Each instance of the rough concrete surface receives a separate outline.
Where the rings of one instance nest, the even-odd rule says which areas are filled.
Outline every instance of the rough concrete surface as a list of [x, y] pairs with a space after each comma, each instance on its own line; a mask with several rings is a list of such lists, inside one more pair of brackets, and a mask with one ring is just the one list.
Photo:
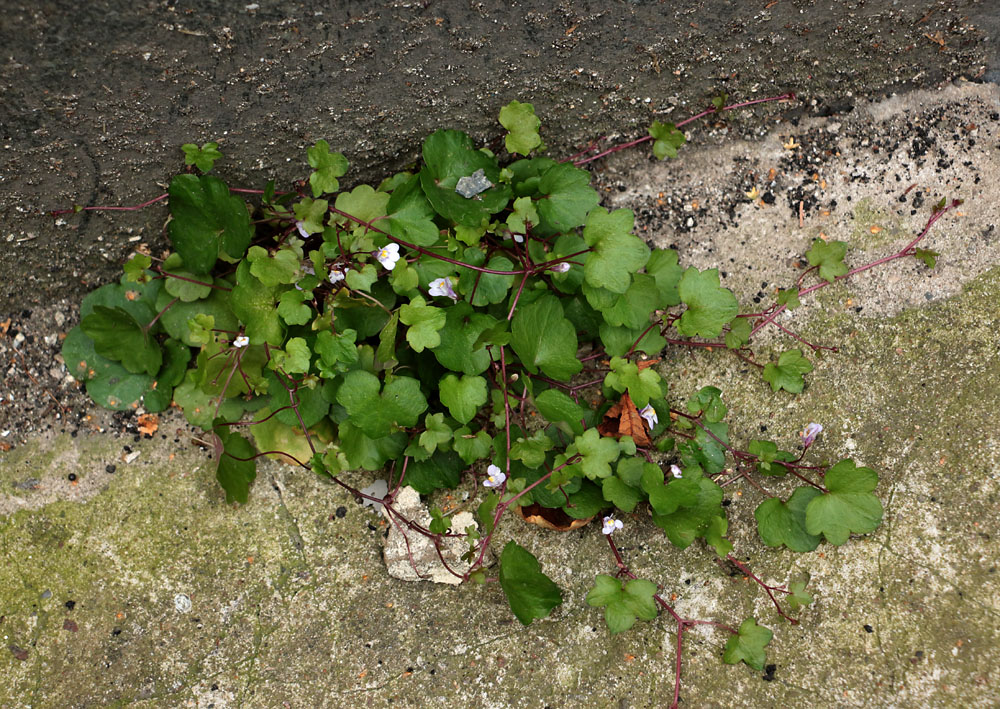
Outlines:
[[[940, 197], [967, 200], [934, 227], [925, 244], [941, 254], [933, 271], [910, 258], [817, 292], [781, 324], [813, 342], [841, 348], [818, 356], [803, 395], [773, 394], [751, 366], [723, 354], [669, 350], [663, 366], [676, 402], [706, 383], [724, 389], [735, 441], [766, 434], [792, 446], [806, 421], [827, 427], [812, 453], [825, 462], [848, 456], [879, 471], [885, 522], [874, 534], [803, 555], [766, 549], [751, 532], [759, 493], [739, 484], [726, 487], [735, 552], [771, 584], [808, 573], [815, 600], [795, 627], [781, 621], [759, 588], [719, 565], [701, 544], [677, 552], [641, 511], [626, 516], [619, 543], [634, 572], [662, 583], [685, 615], [734, 623], [751, 614], [774, 631], [766, 674], [720, 663], [724, 634], [703, 627], [688, 634], [683, 659], [682, 707], [992, 707], [1000, 705], [1000, 581], [997, 577], [1000, 449], [1000, 279], [998, 238], [1000, 97], [996, 85], [942, 79], [990, 71], [990, 50], [975, 18], [989, 3], [892, 4], [783, 2], [772, 7], [719, 2], [671, 5], [668, 29], [696, 23], [677, 50], [690, 53], [677, 79], [670, 32], [642, 63], [615, 53], [624, 22], [663, 11], [653, 3], [562, 5], [524, 25], [507, 21], [507, 36], [523, 30], [546, 44], [534, 61], [552, 63], [528, 93], [509, 89], [421, 92], [450, 62], [465, 80], [489, 69], [488, 57], [524, 50], [491, 37], [479, 26], [501, 15], [480, 5], [386, 3], [377, 11], [348, 5], [349, 22], [315, 15], [316, 7], [266, 5], [227, 18], [229, 49], [216, 3], [197, 11], [160, 3], [104, 16], [122, 27], [103, 36], [84, 20], [90, 10], [24, 10], [4, 16], [4, 137], [12, 146], [0, 175], [4, 249], [0, 263], [10, 317], [0, 347], [7, 373], [0, 425], [0, 566], [0, 707], [77, 707], [654, 707], [670, 703], [676, 629], [664, 616], [613, 638], [583, 599], [595, 575], [615, 569], [597, 526], [560, 536], [505, 519], [497, 544], [513, 537], [536, 554], [566, 598], [551, 618], [524, 628], [513, 618], [497, 585], [454, 587], [389, 579], [382, 558], [383, 518], [308, 473], [267, 462], [244, 508], [227, 507], [195, 434], [175, 415], [161, 417], [158, 430], [144, 437], [132, 416], [90, 410], [53, 356], [75, 317], [74, 298], [112, 273], [134, 237], [156, 245], [163, 212], [75, 218], [58, 227], [31, 212], [74, 201], [140, 201], [177, 168], [176, 144], [231, 131], [229, 178], [257, 183], [264, 171], [286, 180], [303, 172], [282, 163], [331, 127], [334, 113], [303, 113], [300, 96], [357, 69], [373, 76], [385, 46], [412, 38], [416, 88], [395, 104], [365, 82], [337, 99], [349, 102], [366, 178], [410, 160], [419, 135], [457, 116], [483, 140], [498, 135], [488, 121], [510, 97], [536, 100], [551, 144], [567, 146], [614, 126], [636, 135], [650, 110], [629, 103], [666, 75], [678, 113], [716, 87], [706, 40], [736, 34], [721, 63], [741, 62], [732, 93], [805, 87], [806, 103], [693, 126], [680, 159], [658, 164], [642, 151], [623, 153], [594, 166], [606, 205], [634, 209], [639, 232], [652, 243], [678, 247], [682, 264], [719, 267], [747, 310], [796, 280], [802, 255], [816, 236], [848, 241], [851, 266], [889, 255], [918, 233]], [[612, 52], [595, 92], [607, 96], [617, 71], [634, 73], [638, 90], [619, 90], [592, 125], [558, 108], [587, 93], [567, 82], [571, 66], [604, 61], [575, 34]], [[63, 71], [65, 59], [43, 53], [37, 34], [53, 27], [66, 52], [102, 42], [118, 76], [103, 82], [100, 56], [81, 56], [77, 78]], [[795, 44], [805, 27], [842, 22], [851, 39]], [[772, 329], [756, 343], [761, 360], [796, 343]], [[886, 98], [905, 64], [927, 63], [904, 78], [926, 88]], [[337, 53], [336, 70], [303, 71], [320, 51]], [[892, 50], [854, 52], [861, 36]], [[478, 49], [450, 45], [466, 36], [487, 37]], [[253, 74], [245, 89], [229, 83], [242, 67]], [[438, 504], [462, 506], [465, 486]], [[789, 60], [808, 49], [820, 65]]]

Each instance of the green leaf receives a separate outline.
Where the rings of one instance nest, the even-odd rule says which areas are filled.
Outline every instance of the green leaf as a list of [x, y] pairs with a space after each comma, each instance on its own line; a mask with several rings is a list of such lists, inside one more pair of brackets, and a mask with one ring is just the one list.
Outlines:
[[650, 325], [650, 316], [656, 308], [659, 300], [654, 278], [646, 274], [634, 274], [625, 293], [618, 294], [603, 288], [596, 287], [587, 282], [582, 283], [582, 290], [588, 302], [595, 311], [600, 313], [605, 322], [613, 326], [623, 326], [640, 331]]
[[321, 375], [325, 378], [332, 379], [349, 368], [358, 361], [358, 353], [356, 343], [357, 332], [352, 329], [347, 329], [335, 335], [329, 331], [322, 331], [317, 334], [314, 348], [319, 356], [317, 367]]
[[819, 276], [832, 283], [838, 277], [846, 274], [849, 269], [843, 260], [845, 256], [847, 247], [846, 242], [838, 241], [825, 242], [821, 239], [815, 239], [811, 248], [806, 254], [809, 262], [813, 266], [819, 266]]
[[643, 409], [653, 398], [658, 399], [663, 397], [661, 386], [662, 377], [650, 366], [640, 371], [637, 364], [619, 357], [613, 357], [610, 362], [611, 370], [605, 377], [604, 384], [621, 393], [627, 390], [631, 399], [638, 409]]
[[453, 434], [451, 427], [446, 423], [444, 413], [438, 413], [425, 415], [424, 426], [425, 430], [419, 436], [418, 443], [429, 455], [438, 450], [445, 452], [450, 450], [450, 444]]
[[762, 440], [750, 440], [748, 447], [748, 452], [757, 457], [757, 468], [760, 473], [765, 475], [780, 476], [788, 474], [788, 468], [781, 463], [795, 460], [795, 455], [787, 451], [782, 451], [778, 449], [776, 444], [770, 441]]
[[[624, 482], [618, 475], [603, 479], [602, 484], [602, 495], [605, 500], [612, 503], [617, 508], [627, 513], [632, 512], [638, 503], [645, 499], [643, 492], [637, 488]], [[618, 467], [622, 468], [621, 461]]]
[[371, 290], [372, 286], [378, 279], [378, 272], [374, 264], [369, 263], [364, 265], [361, 269], [351, 269], [346, 272], [345, 279], [347, 286], [353, 289], [367, 292]]
[[802, 375], [812, 370], [813, 366], [802, 354], [800, 349], [793, 349], [784, 352], [780, 355], [777, 364], [768, 363], [763, 370], [763, 377], [765, 381], [769, 382], [773, 392], [782, 389], [792, 393], [800, 393], [804, 386], [804, 379]]
[[99, 355], [115, 361], [120, 361], [129, 372], [136, 374], [143, 373], [154, 375], [158, 372], [162, 364], [162, 351], [159, 345], [130, 313], [119, 307], [112, 308], [96, 305], [91, 314], [84, 317], [81, 323], [81, 329], [93, 341], [95, 350]]
[[722, 111], [725, 106], [728, 99], [728, 95], [726, 92], [722, 92], [721, 94], [711, 99], [711, 103], [715, 108], [717, 112]]
[[454, 374], [450, 373], [440, 380], [439, 389], [439, 394], [441, 401], [448, 409], [451, 415], [462, 424], [466, 424], [473, 419], [478, 410], [487, 403], [487, 381], [482, 377], [478, 376], [462, 375], [460, 379]]
[[[313, 427], [329, 414], [330, 404], [323, 395], [321, 387], [296, 386], [286, 375], [268, 370], [265, 376], [270, 396], [268, 407], [271, 411], [276, 411], [274, 419], [288, 427], [300, 429], [303, 425], [307, 428]], [[290, 390], [294, 391], [295, 402], [298, 412], [288, 407], [292, 405]]]
[[588, 417], [589, 409], [580, 405], [563, 392], [556, 389], [548, 389], [535, 397], [534, 402], [537, 409], [548, 421], [565, 423], [574, 435], [582, 435], [584, 428], [583, 421]]
[[541, 572], [540, 565], [535, 557], [528, 551], [511, 540], [506, 545], [501, 553], [499, 581], [513, 613], [523, 625], [529, 625], [534, 619], [547, 617], [552, 609], [562, 603], [562, 594], [554, 582]]
[[453, 489], [459, 485], [461, 472], [467, 466], [455, 452], [445, 452], [437, 451], [430, 458], [420, 461], [411, 460], [408, 466], [404, 480], [406, 484], [412, 487], [421, 494], [429, 494], [439, 489]]
[[[690, 478], [697, 483], [696, 499], [693, 503], [680, 505], [674, 512], [667, 514], [654, 513], [653, 521], [664, 530], [672, 544], [682, 549], [687, 547], [697, 538], [705, 534], [714, 517], [724, 514], [721, 504], [724, 492], [715, 482], [703, 476], [699, 469], [698, 476]], [[666, 487], [667, 492], [689, 479], [686, 472], [682, 480], [672, 480]], [[654, 497], [652, 493], [649, 497], [652, 505]]]
[[815, 535], [822, 534], [828, 542], [838, 546], [846, 542], [851, 534], [864, 534], [874, 531], [881, 523], [883, 515], [883, 505], [872, 492], [878, 484], [878, 474], [868, 467], [857, 467], [851, 459], [843, 459], [826, 472], [824, 483], [829, 492], [812, 498], [806, 507], [806, 532]]
[[311, 292], [292, 289], [281, 293], [277, 310], [278, 314], [287, 325], [304, 325], [312, 319], [314, 314], [312, 308], [303, 302], [312, 298]]
[[275, 348], [271, 349], [269, 366], [273, 369], [280, 369], [289, 374], [304, 374], [309, 372], [311, 352], [303, 337], [295, 337], [288, 340], [283, 349]]
[[245, 505], [248, 501], [249, 489], [256, 477], [256, 463], [253, 457], [256, 452], [253, 446], [247, 439], [230, 431], [228, 426], [219, 426], [216, 435], [219, 441], [216, 446], [218, 454], [217, 480], [225, 491], [227, 503], [238, 502]]
[[822, 537], [808, 532], [806, 528], [806, 507], [815, 497], [823, 495], [821, 491], [811, 486], [799, 486], [793, 493], [786, 503], [777, 498], [770, 498], [759, 505], [754, 513], [761, 539], [769, 546], [776, 547], [783, 545], [796, 552], [806, 552], [814, 550], [820, 543]]
[[621, 580], [602, 574], [595, 577], [595, 584], [586, 596], [587, 604], [594, 607], [605, 607], [605, 619], [610, 632], [616, 634], [631, 628], [637, 619], [652, 620], [657, 617], [657, 606], [654, 598], [657, 588], [653, 582], [643, 579], [631, 579], [622, 586]]
[[595, 208], [599, 201], [599, 194], [589, 186], [591, 176], [589, 172], [575, 167], [569, 162], [551, 164], [541, 175], [537, 185], [538, 194], [542, 197], [537, 203], [537, 210], [541, 221], [534, 233], [540, 236], [547, 236], [559, 233], [564, 233], [584, 224], [590, 211]]
[[403, 431], [398, 431], [388, 436], [373, 438], [366, 435], [350, 421], [344, 421], [339, 424], [338, 435], [342, 449], [352, 469], [362, 469], [372, 471], [380, 470], [389, 460], [397, 460], [402, 454], [407, 444], [407, 436]]
[[913, 254], [915, 258], [921, 261], [929, 268], [933, 269], [936, 265], [936, 257], [940, 255], [938, 252], [928, 249], [916, 248]]
[[684, 271], [678, 264], [678, 255], [676, 250], [670, 249], [653, 249], [645, 267], [646, 273], [654, 277], [659, 297], [658, 308], [666, 308], [678, 305], [680, 301], [678, 287]]
[[591, 285], [609, 290], [615, 293], [625, 293], [631, 283], [633, 274], [646, 265], [650, 257], [650, 249], [643, 241], [631, 233], [634, 223], [634, 215], [630, 210], [620, 209], [610, 213], [599, 207], [593, 209], [587, 216], [582, 236], [592, 250], [584, 266], [585, 281]]
[[345, 174], [349, 166], [347, 159], [340, 153], [331, 153], [327, 140], [318, 140], [315, 145], [307, 150], [308, 164], [315, 169], [311, 174], [309, 180], [314, 197], [318, 197], [324, 193], [333, 193], [338, 191], [339, 185], [337, 178]]
[[577, 358], [577, 336], [572, 324], [564, 317], [561, 302], [554, 295], [546, 294], [527, 306], [520, 307], [516, 310], [511, 329], [511, 345], [525, 367], [532, 375], [540, 370], [546, 375], [555, 379], [565, 381], [582, 370], [582, 364]]
[[174, 387], [182, 381], [191, 358], [191, 351], [189, 347], [171, 337], [164, 344], [165, 355], [163, 365], [149, 389], [143, 395], [143, 403], [147, 411], [154, 413], [166, 410], [170, 405], [173, 399]]
[[813, 600], [812, 595], [804, 591], [808, 579], [793, 582], [789, 584], [790, 594], [785, 597], [792, 611], [796, 611], [801, 607], [807, 606], [811, 604]]
[[529, 437], [519, 437], [511, 444], [510, 457], [515, 460], [520, 460], [527, 468], [539, 468], [545, 461], [547, 452], [555, 447], [555, 443], [541, 430], [537, 430]]
[[649, 135], [654, 138], [653, 150], [654, 156], [661, 160], [668, 157], [677, 158], [678, 150], [686, 141], [684, 133], [675, 127], [673, 123], [663, 123], [655, 120], [649, 128]]
[[267, 343], [273, 346], [280, 347], [284, 340], [285, 331], [277, 310], [278, 288], [264, 286], [251, 272], [251, 263], [245, 260], [240, 263], [236, 273], [237, 283], [230, 294], [230, 302], [233, 312], [246, 327], [245, 331], [252, 344], [260, 344]]
[[723, 656], [723, 661], [728, 664], [737, 664], [741, 660], [751, 667], [759, 671], [763, 670], [766, 656], [764, 648], [769, 643], [773, 636], [772, 631], [765, 627], [757, 625], [754, 618], [747, 618], [740, 626], [738, 633], [730, 637], [726, 644]]
[[376, 351], [376, 357], [379, 362], [386, 363], [395, 361], [396, 357], [396, 351], [395, 347], [399, 318], [399, 313], [396, 311], [379, 333], [379, 345]]
[[213, 176], [177, 175], [169, 184], [169, 204], [172, 217], [168, 225], [170, 241], [183, 260], [184, 266], [197, 274], [207, 274], [213, 268], [221, 252], [232, 259], [242, 258], [254, 234], [245, 202], [239, 198], [231, 195], [225, 183]]
[[[203, 299], [209, 296], [213, 290], [210, 284], [212, 277], [203, 277], [205, 281], [199, 279], [197, 275], [189, 271], [175, 268], [167, 268], [164, 262], [164, 273], [171, 274], [178, 277], [167, 276], [164, 280], [164, 291], [184, 302], [192, 302]], [[172, 259], [167, 258], [168, 262]]]
[[620, 453], [619, 442], [613, 438], [600, 436], [596, 428], [589, 428], [581, 435], [576, 437], [571, 445], [567, 447], [566, 452], [567, 456], [578, 454], [582, 457], [581, 461], [573, 465], [580, 468], [584, 475], [592, 480], [597, 480], [609, 477], [612, 473], [610, 464], [618, 459]]
[[710, 269], [702, 271], [690, 266], [683, 274], [679, 287], [680, 299], [688, 306], [675, 325], [679, 333], [688, 336], [717, 337], [725, 326], [739, 313], [738, 303], [732, 292], [720, 285], [718, 269]]
[[493, 532], [495, 525], [495, 511], [500, 501], [499, 495], [495, 494], [489, 494], [477, 508], [477, 516], [479, 523], [483, 530], [483, 535], [488, 535]]
[[697, 506], [701, 489], [701, 477], [688, 476], [678, 479], [672, 479], [664, 485], [664, 472], [656, 465], [642, 466], [640, 482], [642, 489], [647, 493], [651, 506], [656, 513], [662, 515], [668, 515], [679, 509]]
[[315, 234], [324, 232], [324, 221], [328, 212], [329, 205], [327, 200], [304, 198], [301, 201], [293, 205], [293, 210], [297, 221], [301, 222], [304, 230], [309, 234]]
[[254, 276], [266, 287], [270, 288], [284, 284], [292, 284], [298, 279], [300, 264], [298, 256], [289, 249], [279, 249], [272, 255], [265, 249], [259, 246], [250, 246], [245, 259], [250, 263], [250, 273]]
[[145, 283], [149, 281], [151, 277], [146, 271], [151, 265], [151, 259], [149, 255], [138, 252], [137, 251], [123, 267], [126, 282]]
[[492, 449], [492, 439], [485, 431], [481, 430], [473, 434], [468, 427], [463, 427], [455, 431], [452, 444], [455, 451], [467, 465], [487, 457]]
[[452, 371], [473, 375], [481, 374], [488, 368], [491, 361], [489, 351], [481, 344], [477, 344], [480, 335], [497, 324], [496, 318], [484, 313], [476, 312], [467, 302], [460, 302], [453, 306], [446, 308], [446, 324], [440, 331], [440, 344], [432, 350], [435, 357], [442, 366]]
[[[514, 275], [493, 274], [480, 272], [469, 269], [463, 268], [460, 273], [458, 291], [467, 297], [474, 307], [503, 302], [506, 298], [514, 280]], [[491, 270], [506, 271], [513, 271], [513, 263], [507, 258], [503, 256], [494, 256], [484, 266], [482, 252], [475, 248], [469, 248], [464, 251], [465, 262], [475, 266], [483, 266]]]
[[450, 517], [446, 517], [438, 507], [434, 507], [430, 509], [431, 519], [429, 530], [432, 534], [446, 534], [451, 528], [452, 521]]
[[705, 532], [705, 537], [706, 543], [716, 551], [717, 556], [724, 559], [732, 550], [733, 546], [732, 542], [725, 538], [728, 527], [728, 521], [723, 514], [712, 517]]
[[[230, 308], [230, 292], [220, 288], [231, 288], [231, 284], [217, 279], [218, 289], [213, 289], [207, 298], [189, 303], [178, 301], [165, 310], [158, 321], [171, 337], [182, 340], [186, 345], [196, 347], [206, 344], [213, 335], [204, 329], [210, 317], [212, 329], [234, 331], [241, 329], [240, 323]], [[164, 289], [156, 301], [157, 308], [162, 311], [173, 299]], [[202, 325], [192, 330], [188, 323], [192, 320]], [[195, 330], [200, 334], [194, 335]]]
[[344, 380], [337, 392], [337, 401], [347, 410], [351, 423], [371, 438], [376, 439], [390, 435], [394, 426], [413, 427], [428, 406], [417, 379], [406, 377], [388, 377], [384, 388], [380, 387], [379, 378], [364, 370], [353, 370], [344, 375]]
[[725, 335], [725, 344], [728, 349], [737, 349], [748, 344], [751, 333], [751, 326], [749, 318], [736, 317], [730, 323], [729, 330]]
[[182, 145], [181, 148], [185, 155], [185, 165], [195, 165], [201, 172], [206, 173], [212, 170], [215, 161], [223, 157], [223, 155], [218, 149], [218, 143], [214, 142], [206, 142], [199, 148], [196, 144], [190, 143]]
[[443, 309], [432, 306], [428, 306], [422, 296], [415, 296], [410, 303], [400, 307], [399, 312], [401, 322], [409, 326], [406, 333], [406, 338], [415, 352], [422, 352], [425, 348], [433, 349], [441, 343], [439, 332], [446, 324], [446, 314]]
[[[379, 192], [369, 185], [361, 184], [350, 192], [343, 192], [338, 195], [335, 204], [335, 208], [365, 222], [370, 222], [385, 216], [390, 196], [383, 192]], [[364, 233], [368, 228], [337, 214], [336, 221], [348, 225], [358, 234]]]
[[505, 138], [505, 147], [509, 153], [526, 155], [543, 144], [538, 132], [541, 122], [536, 116], [533, 105], [529, 103], [522, 103], [514, 100], [501, 109], [499, 115], [499, 121], [508, 132]]
[[211, 428], [216, 418], [229, 422], [238, 420], [243, 413], [243, 401], [237, 397], [224, 400], [216, 414], [216, 405], [217, 397], [203, 391], [198, 384], [196, 370], [188, 370], [181, 384], [174, 389], [173, 399], [183, 411], [185, 417], [190, 424], [199, 428], [207, 430]]
[[722, 401], [722, 391], [713, 386], [706, 386], [690, 397], [686, 405], [688, 412], [694, 415], [703, 415], [704, 422], [715, 423], [721, 421], [727, 413], [727, 408]]
[[780, 305], [784, 305], [791, 310], [793, 310], [801, 306], [801, 303], [799, 299], [799, 292], [798, 288], [792, 287], [793, 288], [783, 289], [778, 292], [777, 303]]
[[540, 222], [540, 218], [536, 209], [530, 197], [520, 197], [514, 200], [512, 213], [508, 215], [506, 224], [509, 231], [514, 235], [523, 235], [527, 234], [530, 228]]

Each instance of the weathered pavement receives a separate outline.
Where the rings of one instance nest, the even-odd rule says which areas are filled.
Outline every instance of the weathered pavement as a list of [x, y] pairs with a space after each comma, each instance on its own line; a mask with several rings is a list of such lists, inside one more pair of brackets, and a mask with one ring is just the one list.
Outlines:
[[[941, 196], [967, 200], [933, 229], [925, 245], [941, 253], [934, 271], [908, 259], [819, 292], [781, 325], [841, 352], [818, 359], [802, 396], [775, 395], [748, 367], [719, 354], [670, 352], [664, 365], [677, 401], [706, 383], [724, 389], [736, 441], [767, 434], [790, 444], [809, 420], [827, 427], [813, 451], [825, 461], [848, 456], [879, 471], [886, 520], [874, 534], [803, 555], [767, 550], [750, 533], [758, 497], [752, 488], [728, 487], [733, 541], [759, 577], [776, 584], [807, 572], [815, 599], [795, 628], [780, 621], [760, 589], [719, 567], [708, 549], [674, 550], [641, 512], [628, 517], [619, 541], [633, 570], [664, 585], [687, 616], [733, 622], [751, 614], [774, 631], [767, 675], [721, 664], [722, 634], [702, 629], [689, 634], [683, 658], [683, 698], [686, 706], [993, 707], [1000, 701], [1000, 582], [997, 571], [1000, 374], [1000, 248], [997, 235], [1000, 95], [995, 85], [960, 82], [875, 102], [857, 99], [852, 110], [829, 116], [789, 116], [738, 137], [710, 125], [694, 129], [679, 161], [657, 164], [641, 153], [624, 154], [604, 164], [598, 177], [607, 205], [632, 207], [641, 233], [657, 244], [678, 246], [682, 264], [717, 266], [746, 305], [795, 280], [797, 260], [819, 234], [848, 242], [852, 266], [892, 253], [917, 233]], [[610, 638], [599, 613], [582, 602], [595, 574], [614, 569], [597, 528], [555, 537], [508, 519], [498, 542], [514, 537], [534, 552], [566, 597], [551, 619], [523, 628], [513, 619], [497, 586], [454, 588], [388, 579], [380, 557], [383, 528], [377, 515], [311, 475], [278, 465], [264, 466], [246, 508], [225, 507], [208, 461], [179, 419], [163, 419], [153, 439], [120, 437], [118, 421], [98, 411], [89, 419], [54, 418], [54, 411], [30, 420], [2, 419], [14, 448], [0, 454], [0, 657], [0, 706], [47, 708], [107, 706], [174, 707], [472, 706], [477, 707], [650, 707], [666, 705], [673, 687], [674, 627], [664, 617]], [[38, 304], [24, 291], [15, 295], [46, 328], [19, 346], [39, 379], [59, 363], [41, 358], [42, 339], [72, 325], [72, 301]], [[43, 407], [47, 397], [29, 385], [8, 336], [3, 344], [10, 393], [20, 380]], [[139, 161], [160, 180], [177, 164], [154, 151]], [[762, 357], [793, 345], [787, 337], [770, 335], [759, 343]], [[125, 197], [149, 196], [146, 186], [119, 174]], [[15, 230], [27, 229], [25, 219], [9, 211]], [[125, 249], [129, 235], [118, 230], [115, 249]], [[43, 238], [59, 238], [49, 222]]]

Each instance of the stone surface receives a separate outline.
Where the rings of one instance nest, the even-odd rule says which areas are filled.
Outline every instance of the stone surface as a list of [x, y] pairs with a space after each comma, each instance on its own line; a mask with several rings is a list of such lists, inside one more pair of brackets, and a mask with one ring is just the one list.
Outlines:
[[[5, 375], [0, 423], [0, 706], [39, 709], [74, 707], [662, 707], [672, 694], [676, 635], [667, 616], [609, 637], [600, 614], [583, 601], [595, 575], [615, 568], [597, 524], [560, 536], [505, 518], [498, 529], [498, 549], [511, 537], [533, 552], [565, 596], [551, 618], [523, 627], [512, 617], [497, 583], [454, 587], [392, 580], [381, 559], [385, 520], [315, 474], [264, 463], [246, 507], [226, 506], [206, 450], [176, 415], [163, 416], [151, 437], [142, 435], [131, 416], [89, 410], [55, 356], [82, 293], [112, 274], [124, 253], [142, 240], [159, 248], [163, 210], [48, 221], [38, 212], [72, 202], [139, 202], [179, 166], [179, 143], [223, 137], [224, 177], [249, 184], [303, 175], [302, 146], [341, 133], [359, 179], [375, 179], [413, 158], [423, 134], [443, 125], [470, 128], [479, 140], [497, 139], [496, 108], [512, 98], [534, 101], [556, 155], [605, 131], [639, 135], [650, 118], [676, 119], [723, 84], [735, 96], [796, 87], [808, 98], [800, 109], [765, 107], [696, 127], [677, 161], [658, 163], [636, 150], [597, 164], [605, 205], [635, 209], [639, 234], [679, 249], [682, 265], [719, 268], [748, 309], [801, 274], [795, 263], [819, 234], [848, 242], [852, 266], [890, 254], [922, 229], [931, 205], [942, 196], [967, 199], [932, 230], [926, 244], [941, 253], [937, 269], [902, 260], [819, 292], [780, 324], [812, 341], [841, 348], [818, 357], [802, 396], [773, 395], [748, 364], [716, 353], [668, 351], [672, 402], [709, 383], [724, 388], [734, 441], [769, 435], [792, 446], [805, 422], [825, 424], [811, 455], [830, 462], [846, 455], [879, 471], [885, 522], [874, 534], [804, 555], [766, 549], [751, 532], [759, 492], [737, 483], [726, 488], [735, 551], [769, 584], [807, 575], [815, 600], [794, 627], [778, 619], [765, 595], [699, 544], [678, 552], [638, 509], [616, 538], [634, 572], [661, 583], [684, 615], [735, 624], [750, 614], [775, 632], [764, 673], [720, 663], [725, 634], [702, 626], [685, 636], [682, 706], [995, 707], [1000, 693], [1000, 587], [995, 540], [1000, 532], [1000, 334], [997, 160], [997, 87], [942, 79], [994, 72], [996, 16], [990, 2], [823, 5], [805, 0], [762, 6], [720, 2], [564, 5], [516, 24], [476, 5], [430, 4], [345, 5], [347, 18], [311, 15], [322, 8], [277, 2], [224, 17], [218, 9], [153, 3], [101, 13], [84, 2], [62, 15], [14, 5], [3, 21], [3, 158], [0, 349]], [[761, 360], [797, 343], [773, 331], [758, 341]], [[915, 84], [929, 89], [880, 100], [880, 93]], [[356, 474], [350, 484], [365, 487], [375, 476]], [[510, 81], [498, 89], [470, 79]]]
[[[427, 537], [409, 530], [383, 506], [382, 513], [390, 525], [384, 540], [383, 557], [388, 575], [393, 578], [408, 581], [425, 581], [442, 584], [457, 585], [462, 582], [461, 575], [467, 572], [470, 565], [460, 558], [468, 551], [468, 544], [460, 537], [443, 539], [437, 546]], [[396, 494], [393, 507], [401, 516], [428, 529], [432, 518], [425, 503], [421, 502], [420, 494], [408, 486], [404, 486]], [[471, 511], [462, 511], [451, 517], [451, 530], [459, 533], [471, 526], [479, 530]]]

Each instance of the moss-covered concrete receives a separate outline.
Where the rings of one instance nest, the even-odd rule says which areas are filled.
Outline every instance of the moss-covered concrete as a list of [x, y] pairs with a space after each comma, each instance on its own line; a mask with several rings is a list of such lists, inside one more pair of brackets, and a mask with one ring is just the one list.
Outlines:
[[[68, 457], [83, 461], [101, 484], [87, 499], [55, 501], [5, 516], [0, 523], [0, 631], [2, 635], [0, 705], [13, 707], [338, 706], [661, 706], [672, 689], [673, 629], [665, 617], [613, 638], [583, 599], [594, 574], [611, 569], [603, 539], [594, 525], [572, 535], [541, 533], [510, 520], [503, 531], [534, 551], [566, 595], [551, 619], [523, 628], [513, 620], [497, 586], [452, 588], [388, 580], [379, 557], [382, 521], [337, 489], [303, 472], [268, 463], [244, 509], [226, 506], [201, 451], [181, 449], [168, 461], [167, 446], [134, 444], [142, 454], [128, 466], [120, 461], [121, 447], [95, 435], [40, 441], [2, 459], [3, 495], [30, 470], [46, 485], [66, 476]], [[738, 553], [765, 579], [781, 582], [806, 572], [816, 599], [795, 628], [779, 620], [762, 594], [740, 576], [729, 577], [703, 548], [675, 551], [640, 513], [630, 516], [619, 543], [636, 572], [664, 584], [684, 614], [733, 622], [751, 614], [776, 631], [767, 662], [777, 664], [774, 682], [743, 666], [725, 667], [719, 658], [724, 637], [718, 631], [694, 630], [685, 648], [683, 694], [693, 707], [769, 706], [994, 706], [1000, 653], [1000, 585], [996, 569], [999, 390], [987, 384], [1000, 376], [997, 334], [985, 318], [1000, 301], [1000, 270], [977, 279], [956, 299], [845, 331], [843, 352], [818, 366], [803, 396], [770, 396], [758, 380], [735, 376], [726, 391], [737, 432], [763, 419], [772, 435], [791, 444], [802, 422], [821, 419], [827, 427], [815, 450], [827, 461], [847, 455], [880, 471], [886, 523], [870, 537], [803, 555], [764, 549], [749, 533], [757, 498], [751, 489], [730, 488], [732, 527]], [[688, 375], [729, 375], [721, 359], [700, 355], [688, 361]], [[187, 594], [193, 605], [187, 614], [175, 609], [175, 595]]]

